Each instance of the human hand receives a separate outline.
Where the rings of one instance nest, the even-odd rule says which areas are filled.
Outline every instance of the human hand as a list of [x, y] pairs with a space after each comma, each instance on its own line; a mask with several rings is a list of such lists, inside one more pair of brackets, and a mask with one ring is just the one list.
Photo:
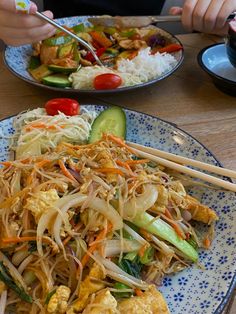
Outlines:
[[[35, 42], [42, 40], [51, 36], [56, 32], [55, 28], [51, 25], [42, 21], [33, 14], [37, 11], [37, 6], [31, 2], [30, 13], [31, 14], [27, 14], [16, 12], [15, 4], [15, 0], [0, 0], [0, 37], [7, 45], [18, 46]], [[43, 13], [50, 18], [54, 18], [52, 12], [47, 11]]]
[[185, 0], [183, 8], [177, 7], [172, 7], [170, 10], [170, 14], [177, 15], [182, 13], [182, 23], [185, 28], [189, 31], [194, 31], [192, 30], [208, 33], [212, 33], [216, 34], [223, 35], [227, 34], [228, 28], [227, 18], [230, 14], [236, 10], [236, 0]]

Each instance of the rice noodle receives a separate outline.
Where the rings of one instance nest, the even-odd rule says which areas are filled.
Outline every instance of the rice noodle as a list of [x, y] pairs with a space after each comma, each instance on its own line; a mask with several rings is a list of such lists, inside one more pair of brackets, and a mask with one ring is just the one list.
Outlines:
[[5, 314], [6, 303], [7, 301], [7, 290], [5, 290], [1, 293], [0, 302], [0, 314]]

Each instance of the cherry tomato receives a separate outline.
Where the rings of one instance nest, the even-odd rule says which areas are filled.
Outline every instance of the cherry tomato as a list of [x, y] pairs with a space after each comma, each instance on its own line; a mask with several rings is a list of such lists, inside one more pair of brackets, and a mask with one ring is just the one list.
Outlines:
[[71, 116], [79, 114], [79, 110], [80, 106], [79, 104], [76, 100], [68, 98], [56, 98], [50, 100], [45, 104], [45, 108], [48, 115], [57, 115], [59, 111], [63, 113], [68, 116]]
[[102, 74], [95, 77], [93, 84], [95, 89], [98, 90], [103, 90], [114, 89], [120, 86], [122, 82], [122, 80], [120, 76], [112, 73], [104, 73], [106, 74]]

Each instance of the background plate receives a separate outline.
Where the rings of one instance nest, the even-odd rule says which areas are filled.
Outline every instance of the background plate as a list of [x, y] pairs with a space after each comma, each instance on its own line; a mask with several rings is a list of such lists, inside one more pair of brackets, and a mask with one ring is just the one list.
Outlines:
[[[171, 313], [176, 314], [220, 314], [228, 301], [231, 293], [236, 283], [236, 213], [236, 198], [235, 194], [227, 191], [210, 189], [195, 186], [190, 190], [190, 194], [196, 196], [205, 204], [216, 210], [220, 218], [216, 226], [216, 233], [214, 241], [210, 251], [200, 251], [200, 263], [205, 266], [205, 271], [201, 270], [194, 266], [175, 275], [165, 277], [163, 283], [160, 289], [163, 293], [168, 303]], [[218, 161], [215, 158], [204, 146], [192, 137], [183, 131], [164, 121], [152, 116], [130, 110], [126, 110], [128, 130], [127, 131], [127, 140], [154, 147], [212, 164], [219, 165]], [[14, 132], [12, 125], [13, 117], [0, 121], [0, 131], [7, 137], [11, 136]], [[0, 139], [0, 160], [6, 160], [9, 155], [9, 139]], [[104, 106], [89, 105], [85, 107], [98, 112], [103, 110]]]
[[[65, 92], [74, 93], [94, 94], [109, 93], [119, 92], [131, 90], [143, 87], [157, 82], [167, 77], [176, 71], [181, 64], [183, 60], [183, 49], [175, 53], [175, 56], [177, 60], [177, 64], [169, 71], [165, 73], [161, 76], [148, 82], [132, 86], [126, 87], [110, 90], [81, 90], [69, 88], [60, 88], [47, 86], [35, 80], [30, 75], [27, 70], [29, 59], [32, 54], [32, 49], [31, 45], [27, 45], [23, 46], [17, 47], [6, 46], [4, 54], [4, 61], [8, 69], [15, 75], [21, 79], [29, 83], [46, 89]], [[88, 17], [72, 17], [57, 19], [60, 24], [65, 25], [71, 27], [80, 23], [84, 23], [85, 25], [89, 25], [89, 22], [87, 20]], [[159, 32], [164, 36], [170, 39], [171, 42], [181, 44], [177, 38], [171, 34], [159, 28]]]

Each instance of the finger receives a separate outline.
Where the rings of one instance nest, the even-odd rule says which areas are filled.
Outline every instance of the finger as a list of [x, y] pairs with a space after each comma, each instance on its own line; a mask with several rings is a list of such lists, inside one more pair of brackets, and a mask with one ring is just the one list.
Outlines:
[[222, 0], [214, 0], [216, 1], [211, 1], [211, 2], [204, 17], [204, 30], [209, 33], [215, 32], [213, 31], [217, 29], [217, 28], [216, 24], [219, 13], [222, 6]]
[[[30, 28], [40, 26], [42, 26], [46, 24], [47, 23], [41, 20], [41, 19], [37, 17], [32, 15], [28, 15], [22, 14], [17, 15], [14, 13], [4, 11], [0, 10], [0, 25], [8, 27], [10, 25], [14, 28]], [[53, 18], [53, 15], [51, 11], [47, 11], [43, 13], [50, 18]]]
[[217, 17], [216, 22], [216, 28], [219, 29], [224, 28], [228, 17], [232, 12], [236, 11], [236, 0], [227, 0], [225, 1], [224, 1]]
[[197, 3], [197, 0], [186, 0], [183, 7], [182, 18], [182, 23], [186, 30], [191, 31], [193, 30], [193, 12], [195, 7]]
[[[193, 29], [197, 31], [203, 31], [204, 29], [204, 17], [210, 4], [211, 0], [199, 0], [196, 5], [193, 12]], [[213, 1], [214, 3], [214, 0]]]
[[183, 10], [181, 7], [171, 7], [169, 11], [169, 14], [172, 15], [181, 15]]
[[[27, 37], [23, 38], [8, 38], [4, 40], [4, 37], [3, 39], [5, 43], [6, 44], [12, 46], [19, 46], [28, 44], [32, 44], [32, 41]], [[37, 35], [37, 37], [35, 37], [33, 42], [38, 42], [50, 37], [54, 35], [55, 32], [54, 31], [46, 34], [47, 35], [43, 34]]]
[[[16, 13], [16, 5], [15, 0], [1, 0], [0, 3], [0, 10], [4, 10]], [[31, 12], [35, 12], [37, 11], [37, 7], [35, 3], [31, 2], [30, 11]]]

